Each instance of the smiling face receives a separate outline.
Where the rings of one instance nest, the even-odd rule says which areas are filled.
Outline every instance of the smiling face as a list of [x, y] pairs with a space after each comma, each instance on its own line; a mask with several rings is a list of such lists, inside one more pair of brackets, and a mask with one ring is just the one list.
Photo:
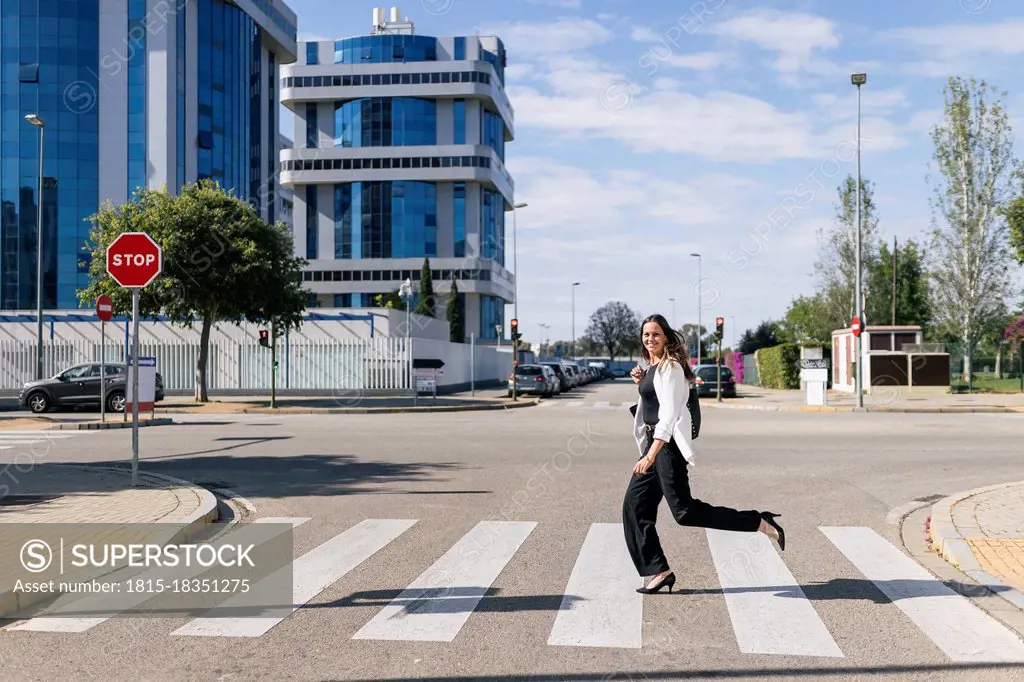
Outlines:
[[657, 322], [651, 321], [645, 324], [642, 331], [642, 343], [652, 358], [662, 356], [664, 352], [666, 344], [666, 337], [660, 326]]

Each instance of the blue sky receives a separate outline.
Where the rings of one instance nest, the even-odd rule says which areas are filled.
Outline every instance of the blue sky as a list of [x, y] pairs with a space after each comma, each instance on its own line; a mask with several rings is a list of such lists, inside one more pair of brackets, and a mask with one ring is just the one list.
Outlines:
[[[848, 75], [862, 69], [869, 74], [862, 101], [862, 174], [875, 185], [882, 238], [926, 239], [931, 217], [927, 173], [932, 154], [929, 129], [941, 116], [945, 78], [954, 75], [984, 79], [1008, 93], [1005, 100], [1019, 141], [1024, 127], [1024, 75], [1019, 66], [1024, 47], [1024, 8], [1016, 0], [865, 0], [857, 4], [827, 1], [653, 0], [425, 0], [398, 5], [422, 35], [499, 34], [508, 50], [507, 90], [515, 112], [517, 138], [505, 148], [519, 201], [529, 202], [518, 214], [519, 320], [527, 340], [566, 339], [571, 335], [572, 282], [576, 280], [575, 334], [582, 334], [593, 310], [611, 300], [623, 300], [642, 315], [660, 312], [680, 323], [696, 322], [698, 291], [703, 291], [703, 325], [713, 327], [715, 315], [726, 316], [726, 341], [764, 319], [780, 319], [794, 295], [813, 293], [818, 229], [832, 222], [839, 181], [856, 170], [856, 90]], [[368, 33], [374, 5], [323, 0], [290, 0], [299, 17], [300, 39], [331, 39]]]

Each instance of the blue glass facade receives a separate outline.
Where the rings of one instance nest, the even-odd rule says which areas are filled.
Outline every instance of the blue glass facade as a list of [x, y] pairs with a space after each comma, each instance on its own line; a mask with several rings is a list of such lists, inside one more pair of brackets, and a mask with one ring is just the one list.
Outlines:
[[261, 36], [255, 22], [239, 8], [222, 0], [199, 0], [197, 7], [199, 13], [198, 28], [198, 176], [213, 178], [226, 188], [244, 195], [251, 186], [252, 166], [262, 167], [262, 159], [254, 159], [253, 155], [259, 156], [262, 145], [252, 145], [254, 123], [258, 123], [258, 107], [253, 107], [252, 89], [260, 86], [260, 82], [252, 77], [252, 64], [259, 58]]
[[146, 0], [128, 0], [128, 16], [126, 41], [128, 74], [128, 115], [127, 119], [128, 151], [128, 184], [127, 193], [130, 198], [137, 189], [146, 185], [146, 146], [147, 132], [146, 115], [147, 111], [146, 44], [147, 29], [144, 20], [146, 16]]
[[[487, 340], [494, 340], [498, 338], [498, 333], [496, 327], [500, 325], [504, 326], [504, 321], [505, 301], [501, 298], [489, 295], [480, 295], [480, 325], [478, 333], [480, 339]], [[506, 336], [504, 328], [501, 335]]]
[[461, 182], [453, 184], [453, 253], [454, 257], [465, 257], [466, 253], [466, 184]]
[[341, 103], [335, 107], [335, 146], [350, 147], [406, 146], [436, 145], [436, 104], [433, 100], [414, 98], [364, 98]]
[[431, 61], [437, 61], [437, 41], [434, 37], [415, 35], [377, 35], [350, 38], [335, 41], [334, 62], [350, 64], [385, 63], [397, 62], [401, 63]]
[[314, 42], [310, 42], [306, 44], [306, 65], [315, 65], [319, 64], [318, 49], [318, 43]]
[[306, 125], [306, 148], [317, 148], [319, 145], [319, 133], [318, 104], [315, 102], [310, 102], [306, 104], [306, 113], [305, 117]]
[[25, 120], [26, 115], [35, 114], [44, 122], [43, 253], [43, 306], [78, 308], [76, 290], [86, 285], [89, 259], [81, 250], [91, 226], [83, 219], [97, 210], [98, 180], [98, 33], [99, 29], [98, 0], [28, 2], [0, 1], [2, 76], [0, 80], [0, 142], [2, 149], [0, 172], [0, 306], [5, 309], [35, 309], [36, 297], [37, 218], [39, 174], [39, 129]]
[[505, 127], [504, 122], [501, 116], [482, 107], [480, 107], [480, 116], [481, 144], [489, 146], [494, 150], [503, 163], [505, 159]]
[[437, 193], [435, 183], [413, 181], [393, 182], [360, 182], [335, 185], [335, 259], [437, 257]]
[[480, 213], [481, 217], [480, 246], [481, 256], [486, 259], [492, 259], [505, 266], [504, 199], [500, 193], [483, 188], [480, 193], [481, 199]]
[[466, 37], [454, 37], [454, 49], [453, 60], [466, 60]]
[[176, 127], [176, 186], [180, 188], [186, 182], [186, 155], [187, 151], [186, 122], [187, 74], [186, 56], [187, 32], [186, 12], [177, 12], [175, 16], [176, 24]]
[[308, 185], [306, 188], [306, 254], [305, 258], [311, 260], [318, 258], [319, 249], [318, 246], [318, 225], [319, 219], [318, 196], [318, 185]]
[[453, 102], [453, 132], [454, 136], [453, 141], [454, 144], [465, 144], [466, 138], [466, 105], [464, 99], [455, 99]]
[[506, 54], [504, 45], [499, 39], [497, 52], [493, 52], [486, 50], [482, 50], [482, 54], [483, 60], [491, 64], [495, 70], [502, 86], [505, 86], [504, 74], [506, 59]]

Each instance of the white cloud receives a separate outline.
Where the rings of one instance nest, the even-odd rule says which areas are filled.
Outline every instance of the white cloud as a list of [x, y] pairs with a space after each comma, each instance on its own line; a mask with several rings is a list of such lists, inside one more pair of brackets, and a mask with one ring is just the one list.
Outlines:
[[739, 42], [749, 42], [778, 55], [772, 67], [781, 72], [793, 72], [803, 70], [812, 64], [812, 57], [816, 51], [838, 47], [840, 39], [833, 21], [812, 14], [763, 9], [719, 22], [712, 22], [705, 31], [709, 34]]
[[1016, 20], [984, 25], [961, 24], [927, 27], [908, 27], [888, 30], [880, 33], [879, 38], [892, 43], [913, 46], [931, 55], [938, 54], [947, 57], [974, 55], [999, 55], [1003, 56], [1024, 54], [1024, 20]]
[[700, 71], [711, 71], [723, 68], [738, 65], [738, 56], [731, 52], [713, 51], [704, 51], [690, 54], [672, 54], [663, 62], [670, 67]]
[[614, 39], [614, 32], [592, 19], [563, 18], [555, 21], [533, 22], [522, 21], [486, 27], [479, 32], [484, 35], [500, 35], [513, 59], [526, 60], [554, 55], [581, 52]]
[[582, 6], [582, 0], [528, 0], [532, 4], [545, 5], [570, 9], [580, 9]]

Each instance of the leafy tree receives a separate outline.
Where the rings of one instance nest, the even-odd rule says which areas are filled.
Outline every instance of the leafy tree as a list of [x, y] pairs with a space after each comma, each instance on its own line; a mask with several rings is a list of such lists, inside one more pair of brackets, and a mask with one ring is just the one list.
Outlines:
[[[829, 316], [828, 326], [834, 328], [845, 328], [855, 313], [856, 305], [854, 294], [856, 275], [856, 234], [857, 180], [849, 174], [837, 188], [839, 199], [836, 209], [835, 223], [831, 227], [819, 229], [819, 257], [815, 267], [820, 279], [819, 290], [825, 302]], [[864, 275], [875, 259], [879, 248], [879, 232], [873, 184], [862, 176], [861, 181], [861, 247], [862, 285], [866, 284]]]
[[405, 303], [400, 294], [399, 289], [385, 294], [380, 294], [374, 297], [374, 303], [379, 307], [383, 307], [393, 309], [405, 309]]
[[932, 315], [928, 289], [928, 276], [924, 262], [925, 255], [915, 240], [910, 240], [901, 245], [897, 242], [894, 248], [896, 254], [895, 303], [895, 322], [893, 322], [893, 252], [886, 243], [881, 244], [878, 257], [869, 265], [867, 302], [865, 308], [866, 323], [870, 325], [920, 325], [927, 334], [931, 321]]
[[616, 355], [628, 341], [630, 337], [639, 335], [641, 317], [626, 304], [620, 301], [612, 301], [604, 305], [592, 314], [585, 335], [590, 338], [606, 350], [610, 360], [614, 360]]
[[452, 342], [463, 343], [465, 339], [465, 330], [463, 310], [457, 287], [457, 282], [453, 280], [452, 285], [447, 304], [446, 316], [450, 326], [450, 339]]
[[781, 331], [780, 326], [776, 321], [765, 320], [754, 330], [747, 329], [738, 341], [739, 351], [744, 354], [750, 354], [762, 348], [771, 347], [781, 344]]
[[418, 305], [413, 312], [430, 317], [435, 317], [436, 306], [436, 302], [431, 273], [429, 257], [426, 257], [421, 270], [420, 287], [420, 293]]
[[1019, 264], [1024, 265], [1024, 192], [1018, 197], [1004, 206], [1001, 211], [1007, 222], [1009, 230], [1009, 238], [1013, 256]]
[[812, 296], [801, 296], [793, 299], [781, 324], [781, 336], [787, 341], [797, 343], [808, 341], [830, 342], [832, 333], [836, 328], [829, 313], [828, 305], [823, 294], [819, 293]]
[[228, 322], [233, 324], [273, 322], [277, 333], [300, 326], [309, 295], [302, 289], [301, 270], [306, 261], [295, 257], [291, 234], [282, 222], [272, 226], [264, 221], [250, 204], [220, 188], [214, 181], [206, 180], [184, 186], [177, 197], [163, 190], [139, 189], [133, 200], [118, 207], [108, 200], [91, 219], [90, 248], [92, 255], [89, 286], [77, 292], [82, 303], [92, 303], [101, 293], [111, 297], [116, 314], [131, 314], [131, 290], [119, 286], [106, 272], [106, 248], [121, 232], [143, 231], [161, 245], [163, 252], [163, 272], [158, 279], [140, 292], [140, 317], [152, 317], [162, 313], [179, 326], [201, 325], [199, 354], [197, 358], [195, 400], [207, 402], [207, 364], [210, 334], [215, 323]]
[[965, 351], [964, 371], [970, 385], [973, 348], [1006, 308], [1006, 300], [1012, 293], [1007, 224], [999, 219], [999, 209], [1007, 202], [1013, 171], [1013, 133], [1001, 99], [1006, 93], [995, 92], [985, 81], [966, 80], [951, 77], [945, 87], [944, 121], [933, 129], [934, 157], [938, 172], [932, 204], [934, 228], [930, 247], [933, 301], [936, 321], [963, 344]]

